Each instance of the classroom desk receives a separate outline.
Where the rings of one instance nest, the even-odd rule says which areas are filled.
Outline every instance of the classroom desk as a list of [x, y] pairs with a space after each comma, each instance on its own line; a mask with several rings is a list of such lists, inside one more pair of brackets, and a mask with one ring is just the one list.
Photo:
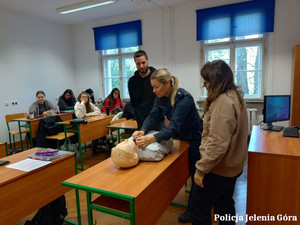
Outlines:
[[[283, 132], [269, 131], [262, 130], [259, 126], [254, 126], [252, 132], [248, 152], [248, 166], [247, 211], [248, 216], [256, 215], [265, 216], [274, 216], [277, 222], [277, 215], [297, 216], [299, 225], [300, 217], [300, 138], [283, 137]], [[290, 221], [282, 222], [281, 220], [280, 224], [295, 224]], [[250, 221], [246, 224], [251, 224], [255, 223], [254, 221]]]
[[[175, 140], [173, 150], [161, 162], [141, 162], [135, 167], [125, 169], [121, 169], [112, 162], [111, 157], [63, 182], [64, 186], [86, 191], [87, 195], [88, 215], [89, 225], [93, 224], [92, 210], [96, 210], [126, 219], [130, 220], [131, 224], [144, 225], [152, 225], [156, 223], [163, 214], [189, 177], [188, 143], [186, 142]], [[92, 202], [91, 197], [91, 192], [102, 195]]]
[[[131, 120], [128, 120], [117, 123], [110, 125], [107, 126], [107, 128], [112, 129], [116, 129], [117, 131], [118, 143], [120, 143], [120, 139], [122, 135], [121, 133], [120, 135], [120, 131], [121, 129], [133, 131], [137, 130], [137, 124], [136, 120], [135, 120], [129, 119]], [[113, 137], [111, 133], [112, 139]], [[114, 146], [114, 143], [113, 144]]]
[[[73, 153], [70, 154], [58, 159], [52, 161], [52, 163], [38, 169], [29, 172], [8, 168], [4, 166], [0, 166], [0, 224], [7, 225], [13, 224], [19, 220], [32, 213], [36, 210], [49, 203], [70, 190], [70, 189], [61, 185], [61, 182], [75, 174], [74, 167], [75, 162]], [[29, 149], [29, 150], [16, 154], [2, 158], [0, 160], [7, 160], [13, 163], [26, 159], [28, 155], [36, 152], [36, 149]]]
[[[36, 136], [36, 132], [38, 128], [40, 119], [44, 118], [45, 117], [40, 117], [38, 118], [31, 119], [27, 118], [21, 118], [11, 120], [14, 121], [18, 122], [18, 124], [20, 135], [20, 139], [22, 148], [23, 150], [23, 144], [21, 130], [22, 127], [27, 128], [29, 128], [30, 140], [31, 147], [33, 147], [33, 138], [37, 137]], [[59, 116], [60, 116], [63, 121], [67, 120], [71, 120], [74, 113], [75, 112], [66, 112], [68, 113], [63, 113], [55, 114]], [[21, 124], [24, 123], [26, 124]]]
[[75, 129], [70, 129], [70, 120], [67, 120], [62, 122], [56, 123], [64, 126], [65, 137], [67, 140], [67, 136], [66, 133], [74, 133], [78, 135], [78, 143], [80, 158], [80, 165], [82, 165], [78, 168], [76, 164], [76, 172], [77, 174], [77, 169], [83, 170], [83, 166], [82, 151], [81, 145], [109, 134], [107, 126], [110, 122], [114, 115], [106, 115], [102, 114], [102, 115], [88, 117], [84, 117], [85, 119], [89, 119], [86, 123], [74, 125]]
[[0, 142], [0, 158], [4, 157], [8, 155], [7, 143], [5, 142]]

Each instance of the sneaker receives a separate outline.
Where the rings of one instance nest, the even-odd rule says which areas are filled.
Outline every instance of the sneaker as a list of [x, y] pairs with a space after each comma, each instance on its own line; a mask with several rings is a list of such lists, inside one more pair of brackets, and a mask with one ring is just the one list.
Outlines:
[[187, 211], [185, 212], [178, 217], [178, 221], [181, 223], [188, 223], [192, 222], [191, 217], [191, 215], [189, 211]]

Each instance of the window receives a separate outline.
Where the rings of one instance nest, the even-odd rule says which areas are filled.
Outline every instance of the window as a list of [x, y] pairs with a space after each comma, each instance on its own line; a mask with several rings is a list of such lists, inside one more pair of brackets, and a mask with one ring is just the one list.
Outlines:
[[[238, 3], [196, 10], [197, 16], [197, 40], [201, 42], [201, 63], [218, 59], [221, 59], [228, 63], [234, 73], [235, 83], [241, 87], [244, 93], [244, 97], [249, 99], [262, 98], [262, 91], [263, 84], [265, 59], [264, 54], [266, 48], [267, 34], [274, 31], [274, 22], [275, 0], [260, 0], [258, 1], [249, 1]], [[202, 98], [206, 95], [206, 91], [204, 87], [201, 94]]]
[[[235, 83], [241, 87], [244, 93], [244, 97], [249, 99], [258, 98], [262, 98], [263, 68], [264, 63], [264, 59], [263, 55], [265, 47], [264, 46], [266, 35], [258, 34], [260, 35], [253, 35], [225, 38], [216, 39], [203, 41], [201, 42], [202, 48], [201, 47], [202, 57], [202, 63], [219, 59], [224, 60], [231, 68], [234, 74]], [[201, 93], [202, 97], [206, 96], [206, 90], [204, 87]]]
[[128, 81], [130, 77], [135, 73], [136, 67], [133, 57], [134, 53], [139, 50], [139, 47], [135, 47], [121, 48], [105, 50], [101, 51], [102, 55], [103, 77], [104, 91], [105, 97], [108, 96], [113, 88], [118, 88], [120, 91], [121, 98], [129, 98], [128, 85]]

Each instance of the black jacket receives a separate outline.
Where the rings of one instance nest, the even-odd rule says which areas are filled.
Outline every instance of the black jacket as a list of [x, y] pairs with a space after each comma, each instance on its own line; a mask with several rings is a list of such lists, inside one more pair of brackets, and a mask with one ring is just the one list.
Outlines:
[[143, 79], [140, 75], [138, 70], [134, 72], [136, 73], [131, 77], [128, 82], [128, 88], [130, 97], [130, 101], [135, 111], [135, 117], [138, 122], [138, 123], [142, 123], [146, 118], [151, 110], [154, 103], [156, 97], [154, 93], [153, 94], [153, 89], [151, 85], [150, 78], [152, 74], [156, 69], [152, 67], [149, 67], [150, 71], [149, 75]]
[[58, 116], [53, 116], [51, 117], [40, 119], [38, 128], [36, 132], [36, 146], [39, 147], [47, 147], [56, 148], [56, 142], [54, 142], [45, 138], [47, 136], [56, 134], [63, 131], [63, 130], [62, 126], [60, 126], [55, 123], [60, 122], [63, 120]]
[[166, 116], [170, 123], [167, 127], [162, 128], [159, 132], [154, 135], [157, 141], [166, 140], [170, 139], [172, 136], [176, 138], [180, 138], [181, 140], [192, 141], [201, 139], [201, 135], [203, 130], [203, 122], [199, 115], [194, 102], [193, 98], [190, 93], [181, 88], [179, 88], [175, 97], [175, 102], [174, 107], [171, 107], [170, 100], [168, 97], [156, 98], [153, 108], [144, 123], [142, 127], [146, 132], [153, 130], [154, 125], [160, 120]]

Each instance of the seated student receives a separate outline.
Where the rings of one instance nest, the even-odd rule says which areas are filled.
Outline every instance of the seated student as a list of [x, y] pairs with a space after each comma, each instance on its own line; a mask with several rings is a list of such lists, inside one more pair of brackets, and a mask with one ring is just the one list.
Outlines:
[[88, 93], [84, 92], [83, 92], [78, 96], [77, 100], [79, 101], [75, 104], [74, 108], [75, 110], [75, 114], [77, 118], [82, 118], [86, 116], [90, 116], [99, 115], [101, 114], [100, 109], [95, 106], [90, 100], [90, 96]]
[[130, 101], [126, 103], [124, 108], [123, 113], [121, 118], [126, 118], [127, 120], [131, 119], [135, 119], [135, 111]]
[[33, 112], [36, 115], [45, 115], [45, 112], [49, 110], [54, 110], [54, 106], [47, 100], [45, 100], [45, 93], [42, 91], [38, 91], [36, 94], [37, 101], [34, 102], [29, 108], [29, 112]]
[[76, 103], [76, 99], [74, 95], [72, 90], [70, 89], [66, 89], [63, 94], [59, 97], [58, 104], [59, 108], [61, 111], [66, 110], [74, 110], [74, 107]]
[[84, 92], [88, 93], [90, 97], [90, 101], [94, 104], [95, 104], [94, 92], [93, 91], [90, 87], [88, 90], [87, 88]]
[[123, 110], [125, 106], [121, 99], [120, 94], [120, 92], [118, 88], [114, 88], [108, 96], [104, 101], [103, 106], [103, 112], [106, 112], [106, 107], [109, 106], [109, 107], [110, 113], [118, 107]]
[[[88, 93], [84, 92], [83, 92], [78, 96], [77, 100], [79, 101], [75, 104], [75, 114], [77, 118], [82, 118], [86, 116], [90, 116], [99, 115], [101, 114], [100, 109], [97, 108], [94, 104], [90, 102], [90, 96]], [[96, 149], [98, 144], [98, 139], [92, 141], [92, 151], [94, 156], [97, 155]]]

